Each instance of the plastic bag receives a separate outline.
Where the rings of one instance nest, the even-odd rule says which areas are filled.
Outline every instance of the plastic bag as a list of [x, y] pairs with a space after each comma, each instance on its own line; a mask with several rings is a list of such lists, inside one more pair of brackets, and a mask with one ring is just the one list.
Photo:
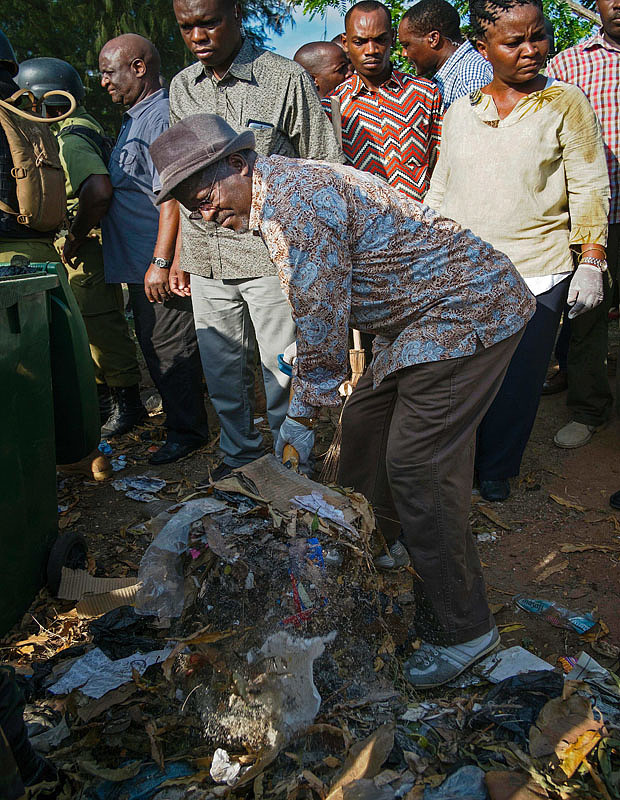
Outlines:
[[184, 581], [182, 555], [187, 549], [191, 524], [207, 514], [222, 510], [226, 504], [212, 498], [202, 498], [186, 502], [167, 523], [147, 549], [140, 563], [138, 578], [142, 585], [137, 594], [135, 607], [138, 614], [156, 616], [163, 618], [175, 618], [182, 614], [184, 606]]

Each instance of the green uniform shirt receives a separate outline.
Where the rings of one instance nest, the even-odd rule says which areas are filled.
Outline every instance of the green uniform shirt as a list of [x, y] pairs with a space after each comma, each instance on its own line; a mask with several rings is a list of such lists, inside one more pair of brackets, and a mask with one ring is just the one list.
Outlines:
[[65, 184], [69, 210], [74, 209], [77, 202], [80, 187], [87, 178], [92, 175], [105, 175], [109, 174], [100, 152], [96, 145], [88, 140], [84, 136], [68, 134], [64, 136], [58, 136], [59, 132], [71, 125], [77, 125], [90, 128], [104, 136], [104, 130], [93, 117], [88, 114], [83, 106], [78, 106], [74, 114], [54, 126], [55, 132], [58, 138], [61, 162], [64, 169], [66, 180]]

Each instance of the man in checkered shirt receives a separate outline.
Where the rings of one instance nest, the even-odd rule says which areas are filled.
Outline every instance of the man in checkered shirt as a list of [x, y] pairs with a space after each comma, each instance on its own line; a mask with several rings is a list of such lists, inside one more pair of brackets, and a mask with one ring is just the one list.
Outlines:
[[493, 67], [463, 36], [460, 29], [460, 19], [458, 11], [446, 0], [419, 0], [405, 13], [399, 26], [398, 35], [404, 57], [415, 66], [417, 75], [428, 76], [439, 87], [445, 110], [458, 98], [490, 83], [493, 77]]
[[568, 405], [572, 412], [572, 420], [556, 434], [554, 441], [559, 447], [574, 448], [586, 444], [595, 432], [607, 423], [611, 414], [613, 402], [607, 375], [607, 317], [618, 272], [620, 225], [619, 168], [618, 161], [620, 146], [619, 113], [620, 93], [620, 0], [596, 0], [603, 25], [599, 32], [584, 42], [558, 54], [547, 67], [547, 76], [579, 86], [588, 98], [600, 122], [606, 151], [611, 189], [607, 254], [609, 280], [605, 283], [605, 301], [595, 309], [571, 321], [570, 342], [568, 357]]

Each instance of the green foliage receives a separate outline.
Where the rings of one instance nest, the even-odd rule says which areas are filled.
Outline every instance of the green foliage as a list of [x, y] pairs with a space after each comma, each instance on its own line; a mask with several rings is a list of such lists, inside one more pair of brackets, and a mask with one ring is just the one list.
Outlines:
[[[20, 61], [37, 56], [51, 56], [66, 60], [77, 69], [87, 88], [86, 104], [90, 112], [114, 135], [117, 131], [123, 109], [112, 104], [107, 94], [99, 85], [98, 68], [98, 53], [104, 43], [112, 37], [128, 32], [139, 33], [155, 43], [162, 57], [162, 73], [168, 81], [180, 70], [193, 61], [182, 40], [172, 11], [172, 0], [96, 0], [2, 0], [2, 19], [0, 25], [9, 38]], [[242, 0], [245, 26], [248, 35], [258, 42], [263, 42], [270, 32], [281, 33], [286, 22], [290, 20], [290, 3], [286, 0]]]
[[[555, 44], [557, 52], [575, 44], [592, 33], [594, 26], [589, 22], [573, 14], [563, 0], [542, 0], [546, 16], [552, 21], [555, 32]], [[310, 15], [324, 13], [328, 7], [338, 8], [344, 16], [349, 7], [353, 4], [353, 0], [297, 0], [297, 5], [302, 5], [304, 13]], [[405, 12], [414, 3], [401, 0], [381, 0], [390, 8], [395, 27]], [[463, 29], [467, 34], [468, 24], [468, 0], [451, 0], [459, 12], [463, 23]], [[591, 10], [595, 10], [595, 0], [581, 0], [582, 4]], [[395, 61], [402, 66], [399, 49], [397, 45], [394, 53]]]

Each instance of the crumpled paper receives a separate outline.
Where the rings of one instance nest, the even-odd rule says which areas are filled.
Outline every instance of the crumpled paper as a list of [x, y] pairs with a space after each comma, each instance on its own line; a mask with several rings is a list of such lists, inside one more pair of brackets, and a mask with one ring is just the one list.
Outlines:
[[291, 503], [294, 507], [314, 513], [320, 518], [329, 520], [346, 529], [355, 534], [357, 533], [354, 527], [346, 521], [342, 510], [337, 508], [326, 501], [322, 494], [317, 491], [313, 491], [310, 495], [302, 496], [296, 496], [291, 499]]
[[75, 689], [79, 689], [84, 694], [95, 699], [99, 699], [108, 692], [132, 680], [132, 671], [135, 670], [141, 675], [154, 664], [163, 662], [173, 650], [172, 646], [164, 649], [143, 654], [137, 652], [127, 657], [113, 661], [106, 656], [99, 648], [95, 648], [76, 661], [62, 678], [50, 687], [49, 691], [56, 695], [68, 694]]

